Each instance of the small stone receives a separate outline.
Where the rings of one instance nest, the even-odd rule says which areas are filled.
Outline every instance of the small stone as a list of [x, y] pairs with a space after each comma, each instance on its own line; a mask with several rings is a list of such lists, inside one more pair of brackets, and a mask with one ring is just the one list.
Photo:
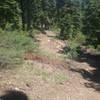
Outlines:
[[19, 91], [20, 91], [20, 89], [16, 87], [15, 86], [14, 90]]
[[50, 40], [47, 41], [50, 42]]

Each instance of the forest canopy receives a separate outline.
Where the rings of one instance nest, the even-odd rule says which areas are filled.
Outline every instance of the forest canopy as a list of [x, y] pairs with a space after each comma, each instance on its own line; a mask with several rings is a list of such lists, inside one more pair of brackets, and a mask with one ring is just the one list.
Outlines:
[[16, 29], [21, 29], [27, 31], [29, 31], [35, 28], [40, 29], [45, 29], [47, 30], [51, 28], [51, 26], [57, 26], [60, 30], [60, 38], [62, 39], [66, 39], [72, 37], [74, 37], [77, 33], [81, 33], [86, 35], [90, 40], [97, 41], [94, 43], [99, 44], [100, 44], [100, 0], [0, 0], [0, 26], [3, 30], [8, 25], [6, 24], [10, 24], [13, 30]]

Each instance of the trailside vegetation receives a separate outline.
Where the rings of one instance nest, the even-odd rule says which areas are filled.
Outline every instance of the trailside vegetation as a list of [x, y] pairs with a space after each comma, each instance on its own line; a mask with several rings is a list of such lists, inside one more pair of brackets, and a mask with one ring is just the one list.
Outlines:
[[[6, 31], [5, 33], [6, 37], [9, 32], [12, 36], [13, 35], [13, 32], [10, 31], [16, 31], [15, 30], [19, 31], [23, 30], [23, 31], [27, 31], [28, 35], [29, 36], [33, 38], [32, 31], [35, 29], [37, 29], [43, 32], [45, 31], [43, 30], [48, 30], [52, 28], [53, 26], [59, 28], [60, 32], [58, 37], [61, 39], [66, 40], [74, 40], [78, 34], [82, 35], [81, 37], [85, 36], [86, 45], [87, 44], [94, 46], [96, 48], [100, 48], [100, 0], [0, 0], [0, 27], [2, 30], [9, 31], [8, 33]], [[18, 39], [22, 37], [22, 36], [20, 33], [20, 32], [16, 34], [19, 35], [21, 35]], [[27, 39], [22, 38], [23, 42], [24, 40], [26, 41]], [[0, 36], [2, 33], [3, 32], [0, 32]], [[17, 38], [16, 41], [18, 41]], [[16, 37], [11, 37], [14, 38]]]

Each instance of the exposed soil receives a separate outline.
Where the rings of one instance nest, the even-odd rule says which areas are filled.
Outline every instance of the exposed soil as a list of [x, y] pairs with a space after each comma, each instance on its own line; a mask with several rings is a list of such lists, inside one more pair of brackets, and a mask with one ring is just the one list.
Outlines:
[[[57, 35], [56, 34], [50, 31], [46, 31], [47, 34], [39, 34], [35, 37], [37, 38], [39, 44], [39, 48], [43, 54], [44, 55], [30, 54], [26, 54], [24, 58], [25, 58], [25, 62], [21, 67], [23, 68], [11, 70], [4, 70], [0, 71], [0, 95], [2, 95], [4, 91], [9, 90], [16, 90], [25, 92], [30, 99], [33, 100], [100, 100], [100, 69], [99, 71], [100, 63], [100, 54], [94, 55], [96, 54], [86, 53], [82, 53], [79, 60], [75, 61], [67, 59], [64, 59], [64, 55], [59, 53], [66, 44], [66, 42], [61, 40], [58, 40], [55, 36]], [[33, 66], [35, 66], [46, 70], [51, 74], [55, 72], [63, 72], [68, 78], [68, 80], [60, 83], [50, 82], [46, 80], [41, 79], [40, 77], [33, 74], [32, 72], [33, 68], [30, 67], [30, 65]], [[23, 69], [27, 67], [25, 67], [26, 62], [28, 63], [30, 68], [29, 70]]]

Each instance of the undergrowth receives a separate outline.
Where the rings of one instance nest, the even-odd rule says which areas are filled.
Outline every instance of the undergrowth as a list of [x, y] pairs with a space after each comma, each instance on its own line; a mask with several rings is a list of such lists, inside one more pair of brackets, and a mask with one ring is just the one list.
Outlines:
[[67, 40], [67, 45], [64, 49], [64, 53], [65, 53], [67, 58], [74, 59], [76, 59], [79, 55], [80, 50], [80, 46], [85, 42], [86, 38], [82, 33], [77, 33], [77, 35]]
[[6, 67], [10, 65], [20, 63], [22, 61], [23, 57], [24, 54], [28, 52], [35, 52], [35, 51], [37, 47], [36, 43], [34, 41], [34, 39], [33, 39], [29, 37], [28, 38], [27, 32], [19, 31], [6, 31], [0, 30], [0, 66], [1, 64], [0, 68]]

